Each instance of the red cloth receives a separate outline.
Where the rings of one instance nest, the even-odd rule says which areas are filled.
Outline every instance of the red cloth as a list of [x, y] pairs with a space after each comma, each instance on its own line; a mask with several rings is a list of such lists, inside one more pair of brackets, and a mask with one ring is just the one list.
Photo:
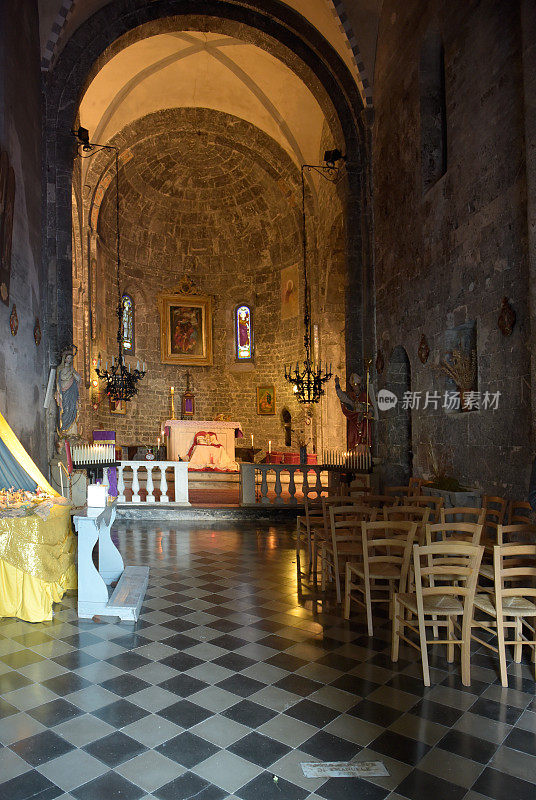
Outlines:
[[195, 433], [194, 439], [192, 445], [189, 450], [187, 455], [189, 460], [190, 459], [194, 449], [197, 446], [218, 447], [218, 448], [222, 447], [221, 443], [213, 444], [215, 443], [208, 444], [205, 442], [199, 442], [197, 437], [215, 436], [217, 440], [217, 435], [213, 432], [209, 432], [202, 431]]

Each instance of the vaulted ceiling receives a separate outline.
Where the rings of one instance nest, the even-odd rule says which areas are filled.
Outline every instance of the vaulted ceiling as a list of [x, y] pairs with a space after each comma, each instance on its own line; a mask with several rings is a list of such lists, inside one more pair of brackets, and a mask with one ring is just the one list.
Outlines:
[[[380, 13], [383, 0], [281, 0], [286, 4], [298, 12], [321, 33], [339, 54], [355, 77], [358, 84], [364, 76], [371, 87], [373, 82], [377, 32]], [[105, 6], [114, 2], [114, 0], [38, 0], [40, 15], [40, 26], [42, 54], [50, 53], [50, 47], [57, 54], [71, 35], [81, 24], [98, 10]]]
[[258, 127], [281, 145], [297, 164], [318, 161], [324, 120], [323, 112], [310, 90], [287, 66], [261, 48], [234, 38], [217, 34], [186, 31], [160, 34], [141, 40], [121, 51], [100, 70], [86, 91], [80, 106], [80, 122], [89, 129], [92, 140], [104, 142], [136, 119], [159, 110], [186, 107], [208, 108], [234, 115]]

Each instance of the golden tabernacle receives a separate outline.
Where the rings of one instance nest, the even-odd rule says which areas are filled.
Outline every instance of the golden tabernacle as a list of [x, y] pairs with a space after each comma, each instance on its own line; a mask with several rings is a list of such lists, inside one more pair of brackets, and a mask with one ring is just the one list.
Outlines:
[[61, 600], [66, 590], [76, 589], [76, 539], [72, 532], [70, 521], [70, 507], [49, 484], [24, 449], [4, 418], [0, 413], [0, 616], [13, 616], [31, 622], [50, 620], [52, 616], [52, 604]]

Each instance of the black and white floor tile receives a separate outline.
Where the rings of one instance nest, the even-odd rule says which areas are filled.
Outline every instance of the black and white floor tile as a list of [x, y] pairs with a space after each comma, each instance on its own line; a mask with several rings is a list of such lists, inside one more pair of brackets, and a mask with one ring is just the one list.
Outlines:
[[[401, 800], [533, 800], [536, 789], [536, 709], [534, 673], [529, 663], [510, 664], [510, 689], [500, 687], [494, 657], [482, 649], [472, 655], [472, 687], [462, 686], [457, 666], [447, 664], [440, 646], [432, 655], [432, 687], [423, 688], [418, 654], [405, 647], [396, 666], [390, 662], [388, 625], [379, 623], [370, 640], [359, 615], [346, 624], [335, 607], [305, 587], [298, 593], [292, 528], [244, 525], [166, 526], [119, 523], [114, 532], [127, 563], [145, 563], [151, 566], [150, 582], [139, 622], [135, 625], [77, 620], [74, 597], [57, 606], [53, 622], [33, 625], [12, 619], [0, 619], [0, 799], [13, 800], [72, 798], [79, 800], [186, 800]], [[314, 761], [383, 761], [390, 773], [388, 778], [305, 779], [300, 763]]]

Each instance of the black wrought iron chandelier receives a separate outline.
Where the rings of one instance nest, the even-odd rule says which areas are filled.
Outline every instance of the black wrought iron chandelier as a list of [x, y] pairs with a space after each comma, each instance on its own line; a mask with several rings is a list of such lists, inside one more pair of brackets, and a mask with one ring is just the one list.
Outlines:
[[343, 158], [339, 150], [325, 152], [324, 158], [325, 165], [302, 165], [301, 171], [302, 193], [302, 237], [304, 292], [304, 338], [305, 358], [301, 366], [298, 361], [295, 365], [285, 365], [284, 377], [292, 386], [298, 403], [307, 404], [318, 403], [325, 391], [324, 386], [332, 377], [331, 364], [325, 363], [323, 369], [321, 359], [317, 364], [315, 359], [311, 357], [311, 327], [309, 291], [307, 273], [307, 235], [305, 209], [305, 169], [313, 170], [331, 182], [336, 182], [339, 172], [334, 163]]
[[115, 155], [115, 173], [116, 195], [115, 199], [116, 223], [116, 280], [118, 299], [116, 312], [118, 319], [117, 335], [118, 351], [117, 359], [112, 356], [111, 367], [102, 368], [101, 356], [99, 355], [95, 371], [99, 379], [105, 382], [104, 393], [112, 400], [116, 402], [129, 402], [138, 392], [138, 382], [146, 375], [146, 365], [144, 361], [141, 370], [138, 360], [136, 369], [132, 370], [130, 364], [127, 365], [124, 359], [122, 330], [123, 314], [122, 299], [120, 287], [120, 219], [119, 192], [119, 152], [117, 146], [97, 144], [89, 142], [89, 133], [87, 129], [81, 127], [74, 133], [83, 152], [94, 154], [95, 150], [108, 149], [113, 150]]

